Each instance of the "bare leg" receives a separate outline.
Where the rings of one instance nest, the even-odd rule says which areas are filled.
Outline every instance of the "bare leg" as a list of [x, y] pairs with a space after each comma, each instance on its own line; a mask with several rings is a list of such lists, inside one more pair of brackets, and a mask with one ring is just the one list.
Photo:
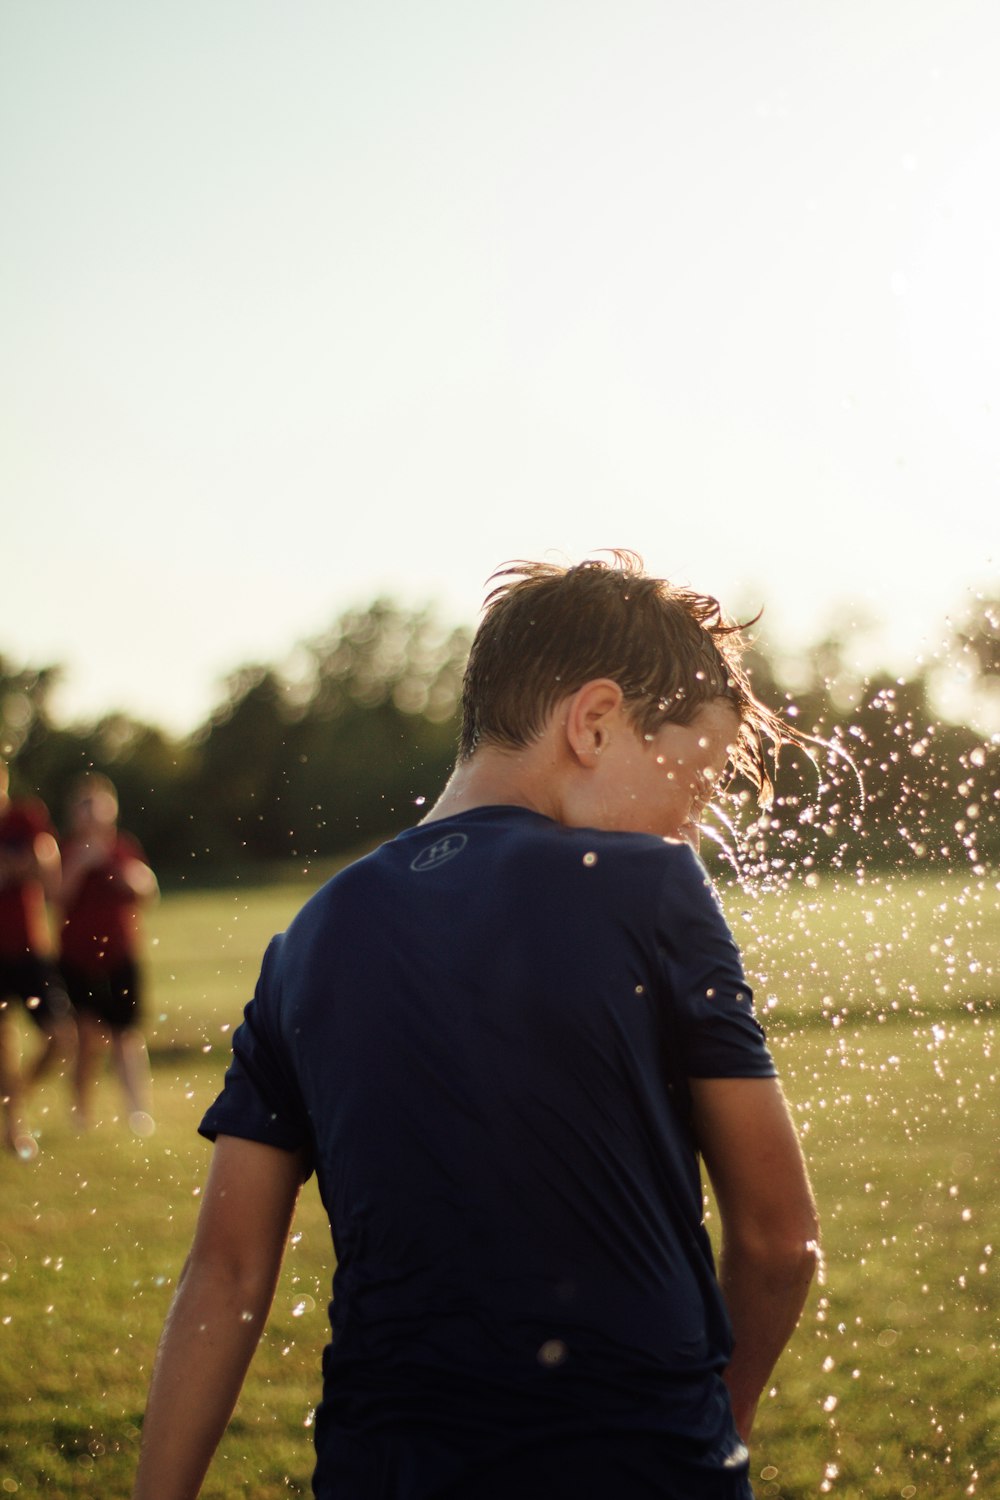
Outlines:
[[149, 1059], [143, 1034], [137, 1027], [128, 1027], [112, 1032], [112, 1048], [116, 1067], [126, 1100], [129, 1113], [129, 1123], [138, 1134], [147, 1134], [152, 1130], [153, 1122], [149, 1110], [151, 1086]]
[[17, 1041], [9, 1022], [5, 1018], [0, 1021], [0, 1095], [3, 1099], [5, 1143], [8, 1148], [16, 1149], [15, 1143], [18, 1136], [23, 1133], [23, 1121], [21, 1115], [22, 1092]]
[[22, 1113], [23, 1095], [18, 1042], [9, 1021], [4, 1017], [0, 1017], [0, 1096], [3, 1101], [5, 1146], [24, 1159], [30, 1160], [37, 1155], [37, 1144], [25, 1125]]
[[76, 1060], [74, 1072], [74, 1114], [76, 1122], [81, 1128], [89, 1128], [91, 1121], [91, 1103], [101, 1054], [106, 1042], [104, 1030], [99, 1021], [93, 1015], [83, 1012], [78, 1017], [77, 1027], [78, 1037]]
[[38, 1081], [51, 1071], [58, 1063], [67, 1061], [73, 1054], [76, 1040], [76, 1026], [72, 1019], [54, 1020], [43, 1033], [43, 1043], [24, 1075], [26, 1089], [33, 1088]]

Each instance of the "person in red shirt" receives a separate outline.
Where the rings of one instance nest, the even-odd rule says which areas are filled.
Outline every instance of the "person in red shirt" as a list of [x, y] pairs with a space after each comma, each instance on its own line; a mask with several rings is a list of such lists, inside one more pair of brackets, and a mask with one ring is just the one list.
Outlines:
[[[25, 1092], [72, 1049], [74, 1033], [71, 1004], [52, 958], [46, 901], [55, 896], [59, 882], [59, 852], [46, 808], [38, 798], [11, 800], [9, 793], [9, 771], [0, 760], [0, 1094], [3, 1100], [5, 1145], [27, 1161], [37, 1156], [37, 1141], [24, 1122], [22, 1111]], [[45, 1040], [28, 1066], [21, 1068], [9, 1001], [19, 999]]]
[[102, 1048], [110, 1038], [116, 1068], [126, 1099], [130, 1125], [139, 1134], [149, 1133], [153, 1124], [149, 1111], [149, 1065], [144, 1037], [140, 1028], [142, 975], [139, 960], [141, 907], [158, 895], [157, 882], [136, 839], [118, 828], [118, 797], [112, 782], [98, 773], [88, 773], [73, 784], [68, 805], [69, 832], [62, 846], [62, 883], [60, 899], [63, 913], [60, 964], [77, 1016], [78, 1042], [74, 1084], [74, 1111], [79, 1126], [90, 1125], [92, 1096]]

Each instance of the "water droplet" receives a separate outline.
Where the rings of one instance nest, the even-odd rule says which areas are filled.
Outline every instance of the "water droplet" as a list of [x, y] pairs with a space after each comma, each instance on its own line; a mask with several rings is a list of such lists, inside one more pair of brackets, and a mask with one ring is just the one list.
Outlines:
[[592, 867], [596, 865], [598, 857], [596, 853], [591, 851], [584, 854], [582, 863], [587, 867]]

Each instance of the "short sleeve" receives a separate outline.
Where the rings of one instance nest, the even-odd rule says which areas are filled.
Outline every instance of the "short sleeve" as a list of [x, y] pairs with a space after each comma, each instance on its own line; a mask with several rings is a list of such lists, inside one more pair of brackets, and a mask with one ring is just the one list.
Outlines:
[[223, 1090], [207, 1111], [199, 1127], [199, 1133], [213, 1141], [219, 1134], [228, 1134], [290, 1151], [303, 1150], [312, 1171], [312, 1136], [306, 1112], [282, 1046], [276, 1019], [280, 1003], [280, 967], [281, 937], [273, 939], [266, 953], [254, 997], [245, 1008], [243, 1020], [233, 1037], [233, 1057], [225, 1077]]
[[137, 839], [131, 834], [123, 831], [119, 833], [115, 854], [116, 858], [123, 863], [134, 860], [146, 863], [147, 859], [143, 848]]
[[762, 1030], [753, 1013], [753, 994], [745, 978], [739, 953], [708, 874], [693, 850], [684, 850], [665, 886], [660, 910], [659, 933], [661, 956], [670, 997], [672, 1039], [682, 1071], [689, 1077], [772, 1077], [777, 1073]]

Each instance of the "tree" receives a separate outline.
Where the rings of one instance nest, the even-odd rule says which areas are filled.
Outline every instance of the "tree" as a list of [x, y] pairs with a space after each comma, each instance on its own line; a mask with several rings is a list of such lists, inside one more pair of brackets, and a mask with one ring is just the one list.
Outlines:
[[9, 761], [30, 754], [40, 740], [44, 738], [50, 727], [49, 698], [61, 675], [61, 669], [51, 665], [42, 668], [18, 667], [0, 654], [0, 756]]
[[469, 643], [468, 632], [441, 627], [432, 610], [406, 611], [387, 599], [377, 599], [369, 608], [345, 612], [326, 632], [299, 645], [283, 669], [253, 665], [242, 668], [228, 679], [225, 699], [198, 736], [192, 796], [204, 849], [209, 858], [314, 856], [339, 852], [393, 833], [410, 821], [416, 798], [434, 796], [453, 759], [456, 706]]

